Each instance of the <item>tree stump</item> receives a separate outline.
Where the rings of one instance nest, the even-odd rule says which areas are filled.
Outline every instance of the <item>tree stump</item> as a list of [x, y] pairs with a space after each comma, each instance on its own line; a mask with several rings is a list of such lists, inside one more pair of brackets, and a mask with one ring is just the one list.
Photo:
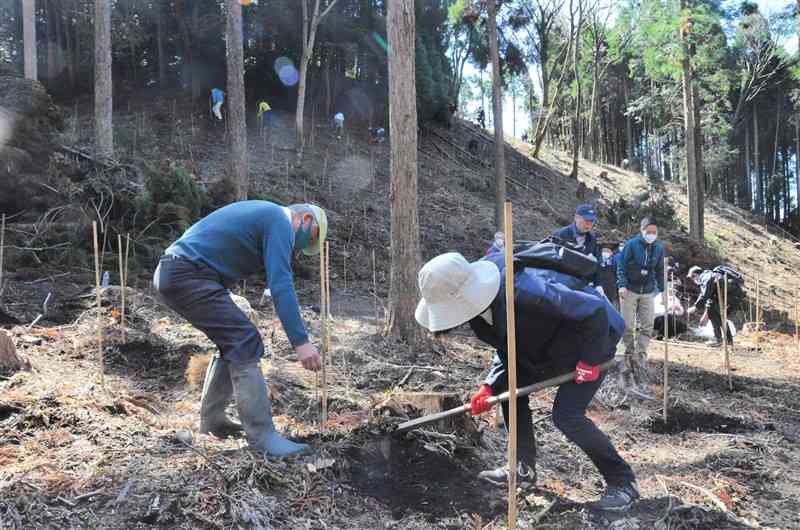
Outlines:
[[0, 375], [7, 377], [21, 370], [30, 370], [30, 363], [26, 360], [18, 356], [13, 340], [5, 331], [0, 330]]

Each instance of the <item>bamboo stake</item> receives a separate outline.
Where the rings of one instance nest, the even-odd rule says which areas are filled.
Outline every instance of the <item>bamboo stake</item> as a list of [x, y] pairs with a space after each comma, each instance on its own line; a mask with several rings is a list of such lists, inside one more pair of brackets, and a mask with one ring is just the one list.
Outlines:
[[125, 314], [125, 265], [123, 259], [122, 235], [118, 233], [118, 240], [119, 270], [121, 294], [121, 313], [120, 318], [122, 342], [126, 343]]
[[321, 384], [322, 404], [321, 421], [320, 430], [324, 431], [327, 420], [327, 348], [327, 336], [328, 332], [327, 325], [327, 299], [326, 276], [327, 266], [324, 249], [320, 250], [320, 301], [321, 329], [321, 343], [322, 365], [321, 375], [322, 379]]
[[[325, 254], [325, 263], [326, 267], [325, 276], [326, 300], [326, 306], [327, 318], [330, 323], [331, 319], [331, 299], [330, 276], [330, 245], [328, 241], [326, 241], [324, 246]], [[330, 333], [328, 333], [326, 337], [326, 348], [330, 350]]]
[[[798, 354], [800, 354], [800, 287], [796, 287], [795, 294], [795, 339], [797, 344]], [[2, 261], [0, 259], [0, 264]]]
[[756, 329], [760, 331], [761, 325], [761, 320], [760, 297], [760, 271], [756, 277], [756, 305], [755, 309], [756, 319]]
[[100, 267], [98, 241], [97, 222], [93, 220], [93, 236], [94, 250], [95, 268], [96, 290], [97, 318], [97, 333], [99, 353], [99, 365], [100, 385], [104, 386], [104, 370], [103, 347], [103, 333], [101, 307], [100, 276]]
[[509, 481], [508, 486], [508, 530], [517, 530], [517, 499], [516, 494], [517, 478], [517, 375], [515, 325], [513, 249], [513, 231], [512, 206], [511, 202], [505, 202], [504, 229], [507, 243], [505, 247], [505, 285], [507, 324], [507, 358], [509, 397], [508, 462]]
[[668, 258], [664, 257], [664, 306], [665, 310], [664, 315], [664, 351], [663, 374], [663, 421], [666, 426], [668, 419], [669, 368], [668, 370], [669, 354], [668, 326], [669, 316], [669, 302], [670, 284], [668, 274]]
[[0, 303], [2, 300], [2, 295], [4, 290], [3, 277], [4, 253], [4, 242], [5, 232], [6, 216], [4, 212], [0, 219]]
[[378, 305], [377, 281], [376, 270], [376, 257], [374, 247], [372, 250], [372, 262], [373, 284], [374, 309], [375, 313], [375, 319], [376, 333], [379, 333], [380, 329], [380, 319]]
[[725, 362], [726, 375], [727, 375], [729, 390], [733, 390], [731, 371], [729, 346], [732, 347], [729, 343], [727, 337], [729, 332], [728, 319], [727, 320], [728, 312], [728, 274], [724, 273], [724, 304], [722, 309], [723, 329], [723, 339]]
[[343, 285], [345, 292], [347, 288], [347, 252], [342, 253], [343, 259]]
[[123, 307], [125, 304], [125, 300], [127, 299], [126, 292], [128, 281], [129, 261], [130, 239], [130, 235], [128, 232], [126, 235], [126, 244], [125, 255], [124, 262], [125, 260], [124, 277], [124, 284], [123, 297], [124, 295], [123, 302]]

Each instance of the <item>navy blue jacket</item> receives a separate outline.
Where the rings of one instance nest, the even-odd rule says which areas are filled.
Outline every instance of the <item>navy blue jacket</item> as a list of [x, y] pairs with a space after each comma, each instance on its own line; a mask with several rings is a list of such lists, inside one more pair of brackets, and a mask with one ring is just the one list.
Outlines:
[[639, 294], [649, 294], [654, 292], [657, 288], [660, 293], [664, 291], [663, 264], [664, 254], [663, 245], [657, 241], [651, 245], [646, 242], [640, 233], [638, 236], [626, 242], [617, 269], [617, 283], [619, 288], [626, 288], [632, 292]]
[[[594, 256], [599, 259], [599, 251], [597, 247], [597, 236], [591, 231], [583, 235], [585, 236], [583, 247], [577, 247], [582, 253]], [[574, 223], [556, 231], [553, 236], [577, 246], [578, 229]]]
[[[551, 270], [532, 268], [525, 268], [515, 272], [515, 288], [516, 343], [519, 385], [527, 385], [551, 375], [573, 371], [578, 360], [594, 366], [612, 358], [625, 327], [623, 318], [604, 297], [580, 279]], [[470, 325], [480, 340], [494, 347], [497, 351], [485, 383], [491, 387], [494, 394], [504, 391], [507, 386], [506, 362], [507, 358], [506, 317], [504, 260], [502, 254], [494, 254], [483, 258], [497, 266], [501, 273], [501, 288], [490, 306], [493, 321], [491, 325], [480, 316], [470, 320]]]

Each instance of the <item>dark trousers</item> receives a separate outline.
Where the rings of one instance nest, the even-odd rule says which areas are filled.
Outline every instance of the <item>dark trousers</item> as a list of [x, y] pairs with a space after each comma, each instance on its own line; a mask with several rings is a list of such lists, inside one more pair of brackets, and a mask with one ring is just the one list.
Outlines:
[[238, 364], [245, 364], [262, 358], [264, 349], [259, 331], [233, 301], [219, 274], [207, 266], [191, 262], [185, 259], [171, 256], [163, 256], [154, 274], [153, 284], [165, 303], [208, 337], [218, 348], [223, 359]]
[[[608, 437], [586, 415], [587, 407], [600, 387], [604, 377], [603, 373], [595, 382], [579, 384], [572, 382], [560, 385], [554, 401], [552, 415], [555, 426], [573, 443], [580, 447], [594, 464], [609, 486], [619, 486], [635, 481], [635, 477], [631, 468], [619, 454]], [[520, 461], [534, 467], [536, 458], [536, 441], [527, 396], [517, 400], [518, 452]], [[509, 409], [508, 404], [503, 402], [502, 407], [504, 420], [507, 428]]]
[[[722, 318], [719, 306], [717, 304], [713, 304], [707, 308], [708, 318], [712, 325], [715, 338], [718, 342], [722, 343], [722, 330], [723, 326], [722, 322]], [[726, 323], [725, 327], [727, 336], [727, 342], [729, 345], [734, 343], [730, 328]]]

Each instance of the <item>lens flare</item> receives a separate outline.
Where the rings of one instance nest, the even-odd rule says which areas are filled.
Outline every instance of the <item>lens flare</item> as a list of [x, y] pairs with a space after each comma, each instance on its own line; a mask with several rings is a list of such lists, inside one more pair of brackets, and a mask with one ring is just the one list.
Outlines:
[[299, 73], [290, 59], [284, 56], [277, 58], [274, 65], [275, 71], [282, 83], [286, 86], [293, 86], [297, 84], [299, 80]]

